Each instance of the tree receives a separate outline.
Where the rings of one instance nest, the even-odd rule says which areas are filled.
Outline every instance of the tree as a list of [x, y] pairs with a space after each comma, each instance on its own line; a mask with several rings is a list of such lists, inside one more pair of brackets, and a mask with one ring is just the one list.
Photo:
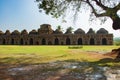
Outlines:
[[65, 34], [72, 34], [73, 28], [72, 27], [68, 27], [66, 30]]
[[58, 25], [57, 28], [58, 31], [61, 31], [62, 29], [60, 25]]
[[[105, 21], [108, 17], [112, 19], [113, 23], [112, 24], [113, 29], [116, 30], [120, 29], [120, 0], [37, 0], [35, 1], [39, 3], [39, 7], [40, 11], [45, 11], [46, 14], [49, 14], [56, 18], [61, 17], [59, 16], [64, 16], [67, 11], [69, 10], [73, 11], [75, 16], [79, 13], [77, 12], [80, 12], [81, 8], [83, 8], [83, 6], [86, 7], [86, 5], [88, 9], [90, 9], [91, 14], [89, 15], [93, 15], [89, 18], [92, 18], [94, 16], [98, 18], [101, 17], [102, 17], [104, 18], [100, 21]], [[118, 52], [119, 50], [119, 53], [117, 57], [115, 57], [120, 59], [120, 50], [120, 49], [117, 49]]]
[[63, 34], [63, 32], [61, 31], [63, 31], [60, 25], [58, 25], [56, 30], [53, 32], [59, 34]]
[[42, 10], [45, 11], [46, 14], [51, 14], [52, 16], [57, 18], [63, 15], [65, 15], [65, 14], [68, 10], [72, 10], [76, 16], [77, 13], [78, 15], [78, 11], [79, 12], [82, 7], [83, 9], [82, 5], [83, 6], [87, 7], [86, 6], [90, 9], [92, 17], [93, 16], [100, 17], [104, 17], [104, 19], [102, 19], [103, 21], [107, 18], [105, 17], [109, 17], [111, 18], [113, 22], [112, 25], [113, 29], [116, 29], [114, 30], [120, 29], [120, 12], [119, 14], [120, 8], [120, 0], [37, 0], [35, 1], [39, 3], [39, 8], [41, 12]]

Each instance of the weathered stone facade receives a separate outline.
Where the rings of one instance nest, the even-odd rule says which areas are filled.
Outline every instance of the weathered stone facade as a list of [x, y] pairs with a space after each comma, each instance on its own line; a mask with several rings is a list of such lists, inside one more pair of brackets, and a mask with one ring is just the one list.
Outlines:
[[103, 28], [102, 28], [95, 33], [92, 29], [88, 29], [90, 30], [86, 33], [82, 29], [78, 29], [73, 33], [68, 33], [70, 32], [63, 34], [63, 32], [57, 29], [55, 31], [51, 29], [51, 25], [47, 24], [42, 24], [44, 25], [41, 25], [39, 29], [37, 30], [39, 31], [33, 30], [28, 33], [26, 30], [24, 30], [20, 32], [16, 30], [11, 33], [9, 32], [11, 31], [7, 30], [6, 31], [4, 34], [1, 30], [0, 33], [0, 44], [3, 45], [112, 45], [113, 43], [113, 34], [109, 34], [108, 31]]

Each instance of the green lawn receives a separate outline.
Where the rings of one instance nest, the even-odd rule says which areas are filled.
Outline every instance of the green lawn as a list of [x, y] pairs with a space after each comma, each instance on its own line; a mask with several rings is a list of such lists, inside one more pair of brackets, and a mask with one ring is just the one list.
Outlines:
[[88, 52], [94, 51], [92, 52], [99, 52], [103, 51], [107, 52], [112, 50], [113, 49], [120, 47], [120, 46], [83, 46], [83, 48], [79, 49], [69, 49], [68, 46], [11, 46], [5, 45], [7, 46], [0, 46], [0, 63], [7, 64], [34, 64], [48, 62], [59, 60], [60, 61], [69, 60], [67, 61], [71, 60], [84, 61], [82, 60], [92, 62], [99, 61], [101, 58], [98, 57], [98, 58], [91, 55], [85, 52], [89, 51]]

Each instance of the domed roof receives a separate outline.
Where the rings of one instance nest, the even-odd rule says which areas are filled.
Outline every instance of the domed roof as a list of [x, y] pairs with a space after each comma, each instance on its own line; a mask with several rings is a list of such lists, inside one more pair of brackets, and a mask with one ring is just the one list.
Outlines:
[[12, 33], [12, 35], [20, 35], [20, 32], [18, 30], [14, 30]]
[[36, 35], [37, 33], [38, 32], [34, 29], [28, 33], [31, 35]]
[[85, 34], [85, 31], [80, 28], [78, 29], [73, 33], [76, 34]]
[[50, 24], [44, 24], [40, 25], [40, 30], [48, 30], [48, 31], [53, 29], [51, 29], [51, 25]]
[[25, 29], [21, 31], [21, 35], [27, 35], [28, 34], [27, 29], [26, 31]]
[[87, 33], [88, 34], [95, 34], [95, 32], [91, 27]]
[[53, 31], [50, 24], [44, 24], [40, 25], [40, 28], [38, 29], [38, 33], [41, 34], [52, 34], [53, 32]]
[[97, 34], [108, 34], [108, 31], [103, 28], [100, 28], [97, 32]]
[[47, 28], [52, 25], [48, 24], [43, 24], [39, 26], [42, 26], [40, 27], [44, 26], [44, 29], [46, 27]]
[[10, 35], [11, 34], [9, 30], [6, 30], [5, 35]]
[[54, 32], [54, 34], [62, 34], [64, 33], [60, 30], [56, 29]]
[[0, 29], [0, 35], [4, 34]]

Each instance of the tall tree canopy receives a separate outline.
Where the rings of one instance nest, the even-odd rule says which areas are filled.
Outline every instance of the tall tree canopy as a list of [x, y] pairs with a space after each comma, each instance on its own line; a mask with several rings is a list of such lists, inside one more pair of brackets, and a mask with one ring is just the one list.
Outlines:
[[74, 15], [78, 14], [78, 13], [81, 9], [82, 7], [83, 9], [83, 6], [89, 9], [90, 9], [91, 13], [90, 15], [98, 17], [104, 17], [105, 20], [106, 17], [110, 17], [111, 18], [113, 22], [112, 25], [113, 29], [118, 30], [116, 29], [120, 29], [120, 0], [37, 0], [35, 1], [39, 3], [39, 8], [41, 12], [41, 10], [45, 11], [46, 15], [47, 14], [53, 15], [52, 16], [57, 18], [63, 15], [65, 15], [65, 14], [68, 10], [72, 10], [74, 13]]

